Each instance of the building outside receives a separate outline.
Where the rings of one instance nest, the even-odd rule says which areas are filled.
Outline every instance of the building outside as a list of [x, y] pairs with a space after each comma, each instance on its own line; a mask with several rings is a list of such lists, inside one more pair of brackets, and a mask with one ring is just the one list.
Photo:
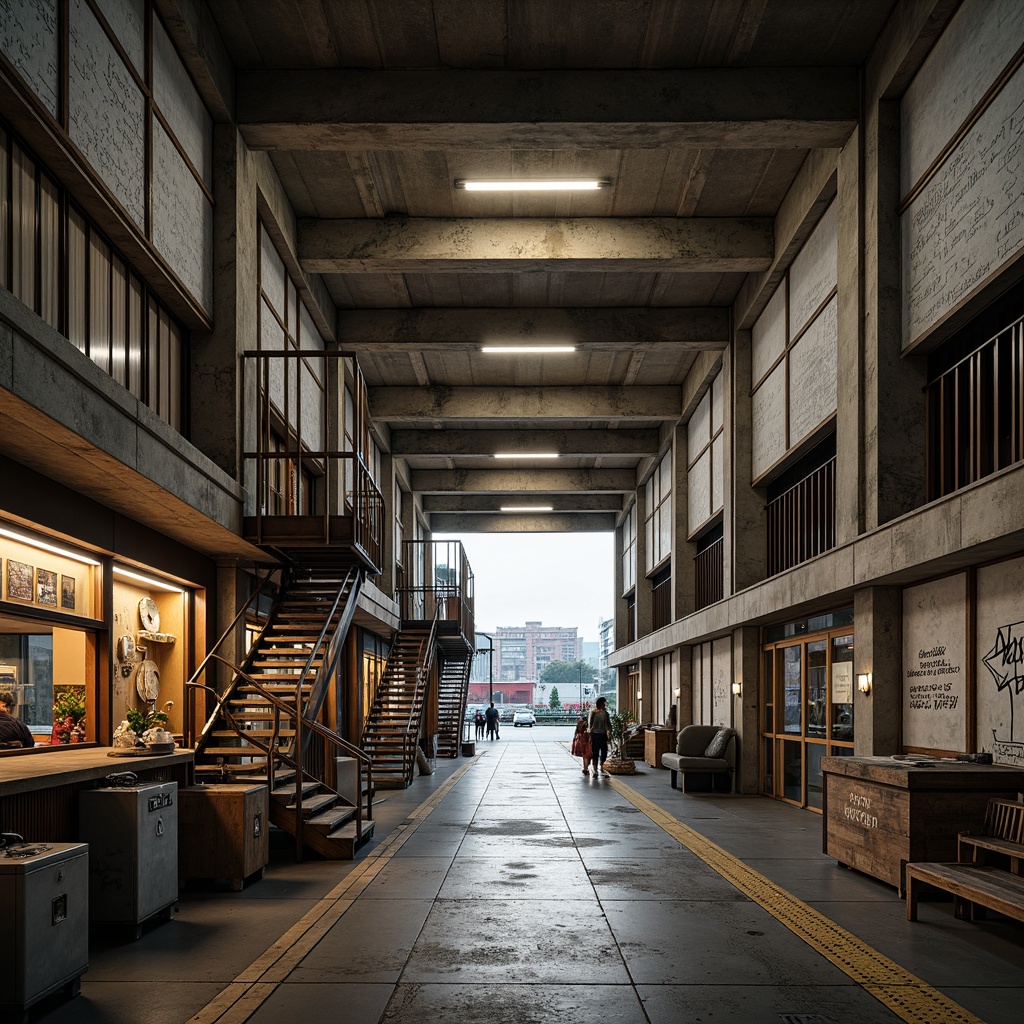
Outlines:
[[499, 627], [495, 632], [495, 677], [503, 681], [511, 681], [523, 679], [539, 679], [547, 665], [554, 661], [575, 661], [580, 659], [583, 642], [577, 635], [577, 627], [546, 627], [540, 622], [527, 622], [523, 627]]

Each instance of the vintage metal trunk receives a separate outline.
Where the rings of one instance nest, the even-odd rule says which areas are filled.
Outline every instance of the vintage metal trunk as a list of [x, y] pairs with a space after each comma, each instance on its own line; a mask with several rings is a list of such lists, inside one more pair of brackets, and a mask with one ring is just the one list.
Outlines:
[[78, 988], [77, 979], [88, 969], [89, 857], [87, 845], [79, 843], [56, 843], [52, 844], [25, 844], [0, 851], [0, 978], [0, 1018], [15, 1010], [24, 1010], [63, 986]]
[[90, 919], [95, 922], [119, 922], [136, 924], [136, 936], [141, 923], [174, 905], [178, 899], [178, 788], [175, 782], [85, 790], [79, 796], [79, 836], [90, 844]]

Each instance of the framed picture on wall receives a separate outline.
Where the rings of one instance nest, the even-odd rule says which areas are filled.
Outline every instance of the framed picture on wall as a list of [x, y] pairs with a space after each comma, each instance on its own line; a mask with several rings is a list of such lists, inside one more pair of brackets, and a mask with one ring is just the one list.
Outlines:
[[8, 558], [7, 569], [7, 597], [11, 599], [32, 602], [34, 595], [33, 589], [34, 579], [34, 567], [30, 565], [16, 561]]
[[57, 606], [57, 572], [46, 570], [39, 568], [36, 573], [36, 600], [40, 605]]
[[74, 610], [76, 606], [76, 578], [63, 575], [61, 575], [60, 606], [65, 609]]

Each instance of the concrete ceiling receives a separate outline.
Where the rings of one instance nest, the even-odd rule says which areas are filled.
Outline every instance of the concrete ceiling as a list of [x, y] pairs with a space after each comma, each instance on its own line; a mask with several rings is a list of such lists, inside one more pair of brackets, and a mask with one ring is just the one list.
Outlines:
[[[843, 146], [857, 123], [858, 72], [894, 5], [891, 0], [617, 0], [272, 0], [221, 0], [210, 7], [236, 70], [236, 116], [248, 145], [268, 152], [297, 216], [302, 268], [322, 275], [339, 310], [339, 345], [359, 353], [378, 427], [396, 455], [404, 457], [434, 529], [610, 529], [625, 499], [709, 383], [728, 339], [732, 306], [748, 275], [780, 272], [776, 217], [795, 179], [815, 151]], [[455, 189], [458, 177], [608, 177], [611, 187], [587, 194], [481, 194]], [[576, 353], [541, 357], [484, 355], [482, 342], [572, 342]], [[558, 450], [558, 462], [495, 463], [496, 451]], [[551, 516], [496, 515], [499, 504], [553, 504]]]

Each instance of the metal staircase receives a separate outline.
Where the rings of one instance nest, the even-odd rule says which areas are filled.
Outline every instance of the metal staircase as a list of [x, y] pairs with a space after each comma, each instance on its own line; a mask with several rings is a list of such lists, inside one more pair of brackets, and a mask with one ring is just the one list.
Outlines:
[[[277, 599], [242, 665], [236, 667], [216, 653], [244, 613], [244, 607], [187, 685], [190, 699], [203, 690], [217, 697], [215, 690], [197, 681], [212, 661], [230, 666], [232, 679], [196, 741], [194, 770], [198, 782], [261, 781], [270, 787], [270, 821], [295, 837], [298, 858], [306, 846], [331, 859], [351, 858], [358, 847], [373, 835], [373, 821], [364, 819], [362, 793], [367, 793], [367, 819], [372, 817], [373, 775], [370, 757], [317, 720], [338, 664], [354, 614], [362, 577], [362, 569], [302, 568], [284, 568]], [[336, 757], [354, 757], [367, 780], [345, 796], [336, 789]]]
[[442, 659], [437, 688], [438, 710], [438, 756], [454, 758], [460, 756], [461, 748], [463, 721], [467, 704], [470, 672], [472, 659], [472, 649], [464, 644], [456, 649], [442, 645]]
[[417, 745], [436, 644], [436, 619], [430, 623], [402, 629], [394, 640], [364, 726], [361, 747], [373, 759], [374, 783], [377, 788], [404, 788], [411, 784], [416, 760]]

